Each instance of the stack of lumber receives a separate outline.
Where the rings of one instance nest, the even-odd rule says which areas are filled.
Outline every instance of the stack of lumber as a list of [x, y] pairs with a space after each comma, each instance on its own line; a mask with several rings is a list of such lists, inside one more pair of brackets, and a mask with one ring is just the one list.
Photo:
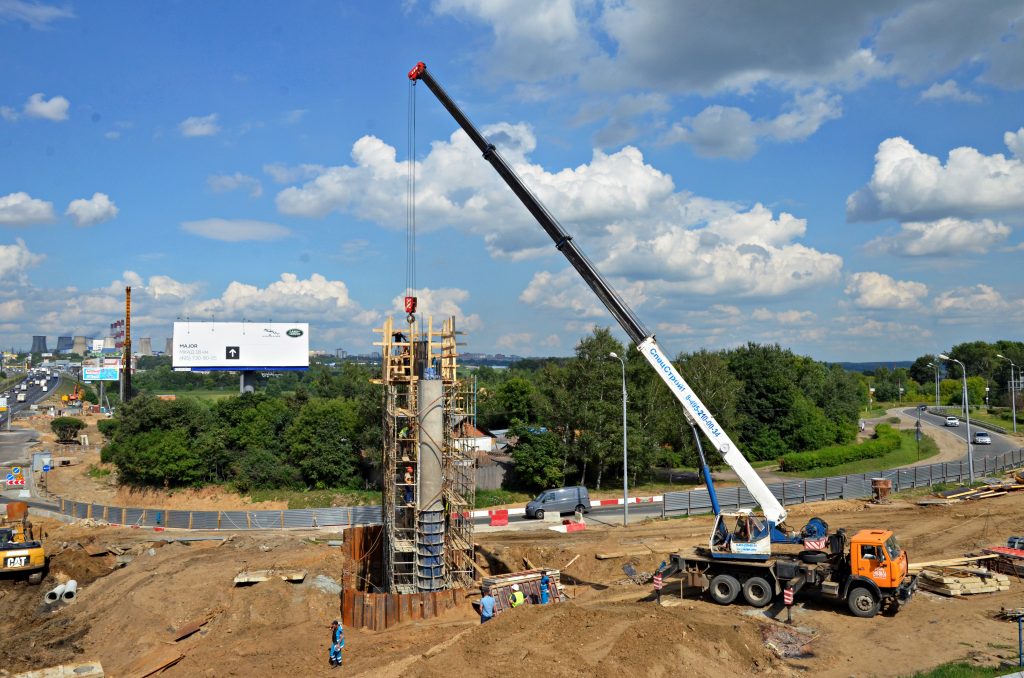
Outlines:
[[1004, 591], [1009, 589], [1009, 577], [1004, 574], [995, 573], [983, 568], [971, 567], [938, 567], [922, 570], [918, 582], [919, 588], [946, 596], [957, 596]]
[[911, 563], [908, 569], [911, 574], [918, 574], [923, 570], [927, 569], [934, 570], [947, 567], [956, 567], [965, 566], [969, 567], [984, 564], [980, 561], [993, 561], [1000, 556], [993, 554], [987, 554], [976, 556], [967, 556], [955, 558], [915, 563]]

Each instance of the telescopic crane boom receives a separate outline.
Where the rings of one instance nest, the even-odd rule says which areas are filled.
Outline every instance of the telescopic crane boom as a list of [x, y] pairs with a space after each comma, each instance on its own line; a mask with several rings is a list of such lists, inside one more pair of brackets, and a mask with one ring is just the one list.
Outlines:
[[[682, 405], [688, 421], [699, 428], [737, 475], [762, 510], [770, 525], [774, 541], [791, 541], [791, 535], [785, 535], [782, 527], [787, 515], [786, 510], [754, 470], [733, 442], [675, 368], [652, 334], [645, 328], [625, 302], [596, 269], [557, 220], [529, 190], [502, 156], [474, 125], [431, 74], [423, 62], [419, 62], [408, 74], [409, 80], [422, 82], [427, 86], [480, 150], [483, 155], [552, 239], [556, 247], [566, 258], [602, 302]], [[714, 498], [713, 486], [708, 478], [709, 490]], [[716, 500], [715, 510], [719, 513]]]

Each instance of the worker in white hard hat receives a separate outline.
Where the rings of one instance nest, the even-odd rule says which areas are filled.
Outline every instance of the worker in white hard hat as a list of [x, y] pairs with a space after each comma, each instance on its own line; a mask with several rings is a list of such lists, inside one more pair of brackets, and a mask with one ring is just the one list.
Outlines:
[[520, 588], [519, 584], [513, 584], [512, 588], [512, 592], [509, 597], [509, 602], [512, 608], [520, 607], [525, 601], [525, 597]]

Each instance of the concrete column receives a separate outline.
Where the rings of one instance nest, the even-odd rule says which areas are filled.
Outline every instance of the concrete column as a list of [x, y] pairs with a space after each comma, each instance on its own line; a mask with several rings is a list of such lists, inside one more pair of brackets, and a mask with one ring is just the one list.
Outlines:
[[416, 564], [417, 586], [420, 591], [432, 591], [444, 589], [444, 534], [446, 522], [442, 497], [443, 465], [443, 383], [437, 379], [420, 379], [418, 383], [419, 453], [418, 457], [417, 528], [416, 543], [417, 553]]

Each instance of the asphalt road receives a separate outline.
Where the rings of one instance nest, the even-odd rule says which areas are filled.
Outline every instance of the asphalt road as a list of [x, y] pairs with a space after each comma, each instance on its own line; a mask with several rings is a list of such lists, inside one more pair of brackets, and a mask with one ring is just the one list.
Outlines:
[[[984, 430], [990, 433], [992, 444], [988, 445], [973, 445], [973, 454], [976, 459], [997, 456], [1009, 451], [1020, 447], [1012, 439], [985, 428], [977, 427], [973, 421], [970, 428], [972, 438], [977, 430]], [[966, 422], [962, 420], [959, 427], [945, 427], [945, 415], [937, 415], [926, 411], [921, 413], [922, 426], [932, 426], [946, 430], [964, 440], [964, 457], [967, 453], [967, 429]], [[903, 414], [916, 418], [919, 412], [914, 408], [903, 409]]]

